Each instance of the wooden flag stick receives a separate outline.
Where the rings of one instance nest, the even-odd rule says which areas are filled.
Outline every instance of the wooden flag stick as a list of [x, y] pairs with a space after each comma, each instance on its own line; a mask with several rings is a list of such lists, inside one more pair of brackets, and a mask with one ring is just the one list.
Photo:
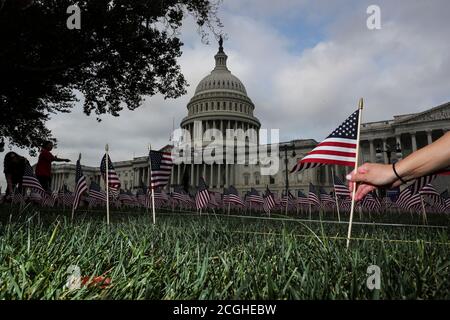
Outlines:
[[339, 223], [341, 220], [340, 221], [340, 216], [339, 205], [338, 200], [336, 192], [334, 174], [334, 170], [332, 166], [332, 169], [333, 183], [335, 199], [337, 211], [338, 219]]
[[154, 191], [155, 191], [151, 182], [152, 170], [152, 166], [150, 154], [151, 150], [151, 146], [149, 143], [149, 163], [150, 183], [152, 202], [152, 208], [153, 220], [153, 224], [156, 224], [155, 204], [154, 199]]
[[[356, 147], [356, 153], [355, 166], [354, 170], [356, 174], [356, 172], [358, 168], [359, 154], [360, 144], [360, 132], [362, 115], [363, 103], [363, 99], [362, 97], [359, 101], [359, 108], [357, 136]], [[355, 181], [353, 184], [352, 200], [351, 203], [350, 217], [348, 230], [347, 241], [346, 247], [349, 249], [352, 226], [353, 217], [355, 202], [355, 198], [357, 185]]]
[[106, 201], [107, 219], [107, 225], [109, 225], [109, 179], [108, 175], [109, 167], [109, 154], [108, 156], [109, 147], [107, 143], [105, 146], [105, 155], [106, 153], [105, 162], [105, 171], [106, 189]]
[[420, 195], [422, 209], [423, 217], [423, 222], [424, 224], [428, 224], [427, 221], [427, 219], [425, 207], [422, 195]]
[[[285, 214], [287, 217], [288, 213], [288, 202], [289, 198], [287, 193], [286, 195], [286, 203]], [[289, 191], [288, 192], [289, 194]]]

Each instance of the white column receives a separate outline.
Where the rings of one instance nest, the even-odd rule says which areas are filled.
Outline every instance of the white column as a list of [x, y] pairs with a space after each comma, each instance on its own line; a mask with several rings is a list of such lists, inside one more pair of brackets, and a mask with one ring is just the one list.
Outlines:
[[198, 185], [200, 177], [200, 173], [201, 165], [199, 164], [197, 165], [196, 166], [196, 180], [195, 180], [197, 185]]
[[190, 181], [191, 179], [191, 186], [194, 186], [194, 165], [192, 162], [190, 165], [191, 169], [190, 167], [191, 172], [190, 179], [191, 177]]
[[177, 165], [177, 184], [181, 184], [180, 180], [181, 164]]
[[396, 144], [394, 152], [396, 152], [397, 146], [398, 144], [398, 146], [401, 150], [401, 156], [403, 159], [403, 149], [401, 143], [401, 137], [400, 135], [396, 135]]
[[214, 184], [214, 177], [213, 179], [214, 175], [213, 176], [214, 169], [213, 171], [214, 167], [214, 164], [209, 165], [211, 166], [210, 169], [210, 186], [211, 188]]
[[375, 163], [376, 161], [375, 148], [374, 144], [374, 140], [372, 139], [369, 140], [370, 150], [370, 162]]
[[228, 175], [228, 164], [225, 164], [225, 186], [229, 187], [227, 186], [229, 186]]
[[427, 135], [427, 140], [428, 144], [432, 144], [433, 140], [432, 142], [432, 130], [428, 130], [426, 131]]
[[412, 132], [414, 133], [411, 133], [412, 149], [412, 150], [414, 153], [417, 149], [416, 133], [417, 132]]
[[[386, 143], [387, 139], [385, 138], [383, 138], [382, 141], [382, 145], [383, 151], [387, 149], [386, 147]], [[388, 163], [388, 159], [387, 154], [386, 152], [383, 152], [384, 158], [384, 163], [386, 164]]]

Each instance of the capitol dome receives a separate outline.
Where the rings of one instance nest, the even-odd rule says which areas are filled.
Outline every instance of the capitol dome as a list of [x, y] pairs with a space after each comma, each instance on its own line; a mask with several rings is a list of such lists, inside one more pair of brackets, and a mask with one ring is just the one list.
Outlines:
[[[235, 76], [227, 69], [226, 65], [222, 67], [219, 65], [217, 65], [211, 73], [211, 74], [203, 78], [199, 83], [196, 89], [195, 94], [205, 91], [216, 90], [228, 90], [237, 91], [245, 95], [247, 95], [246, 89], [240, 80]], [[225, 59], [226, 61], [226, 54]]]
[[[255, 107], [251, 99], [247, 96], [247, 92], [244, 85], [227, 67], [227, 56], [223, 50], [222, 39], [219, 42], [219, 49], [215, 57], [215, 66], [211, 73], [203, 78], [196, 87], [195, 94], [190, 100], [187, 106], [188, 112], [188, 116], [183, 119], [181, 123], [181, 127], [189, 131], [192, 138], [194, 135], [194, 122], [201, 121], [202, 126], [201, 130], [202, 134], [206, 129], [218, 129], [225, 135], [226, 129], [241, 129], [245, 130], [252, 129], [259, 130], [260, 126], [260, 122], [253, 114]], [[197, 135], [200, 132], [196, 131]]]

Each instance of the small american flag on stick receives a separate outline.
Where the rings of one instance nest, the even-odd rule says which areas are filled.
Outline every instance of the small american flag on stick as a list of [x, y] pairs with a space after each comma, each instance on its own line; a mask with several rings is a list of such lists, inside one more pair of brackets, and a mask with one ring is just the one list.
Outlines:
[[355, 166], [356, 158], [357, 136], [359, 121], [359, 114], [360, 110], [358, 109], [353, 113], [336, 129], [323, 141], [316, 146], [316, 147], [297, 163], [291, 171], [291, 173], [324, 165], [330, 165]]
[[108, 183], [109, 187], [116, 190], [120, 189], [121, 184], [118, 176], [110, 159], [109, 155], [105, 154], [102, 159], [101, 162], [100, 170], [103, 177], [106, 182], [106, 156], [108, 159]]
[[79, 204], [80, 200], [82, 194], [87, 191], [88, 187], [87, 188], [86, 178], [83, 174], [80, 162], [81, 155], [80, 153], [80, 157], [77, 161], [76, 166], [76, 171], [75, 184], [76, 182], [75, 190], [75, 194], [73, 206], [73, 210], [76, 210]]
[[210, 198], [210, 194], [209, 193], [208, 188], [203, 178], [204, 177], [200, 177], [199, 185], [197, 189], [197, 192], [195, 196], [195, 201], [197, 210], [206, 207], [209, 202]]
[[152, 190], [160, 186], [164, 186], [168, 184], [170, 177], [173, 164], [172, 156], [170, 152], [163, 152], [150, 150], [149, 154], [149, 158], [151, 167], [151, 184]]
[[29, 163], [30, 162], [26, 162], [23, 176], [22, 185], [24, 187], [29, 187], [30, 189], [38, 191], [40, 193], [44, 194], [45, 192], [40, 183], [33, 172], [33, 170]]

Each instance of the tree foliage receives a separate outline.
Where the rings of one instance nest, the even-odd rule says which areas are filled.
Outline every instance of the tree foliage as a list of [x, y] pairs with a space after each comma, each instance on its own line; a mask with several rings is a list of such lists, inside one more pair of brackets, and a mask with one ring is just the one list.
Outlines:
[[[86, 0], [82, 1], [58, 0], [0, 0], [0, 106], [1, 110], [0, 125], [0, 141], [6, 139], [13, 145], [33, 148], [41, 144], [43, 140], [52, 139], [50, 130], [45, 125], [51, 113], [70, 112], [77, 100], [74, 93], [78, 91], [84, 95], [84, 112], [88, 115], [95, 113], [100, 122], [99, 116], [107, 113], [117, 117], [124, 108], [133, 110], [139, 107], [143, 96], [152, 96], [159, 93], [166, 98], [175, 98], [185, 93], [186, 81], [176, 60], [181, 54], [182, 43], [179, 38], [179, 30], [186, 15], [193, 15], [203, 40], [207, 41], [207, 31], [211, 30], [216, 36], [221, 25], [216, 15], [221, 0]], [[68, 17], [67, 8], [75, 3], [81, 10], [81, 29], [69, 29], [66, 24]]]

